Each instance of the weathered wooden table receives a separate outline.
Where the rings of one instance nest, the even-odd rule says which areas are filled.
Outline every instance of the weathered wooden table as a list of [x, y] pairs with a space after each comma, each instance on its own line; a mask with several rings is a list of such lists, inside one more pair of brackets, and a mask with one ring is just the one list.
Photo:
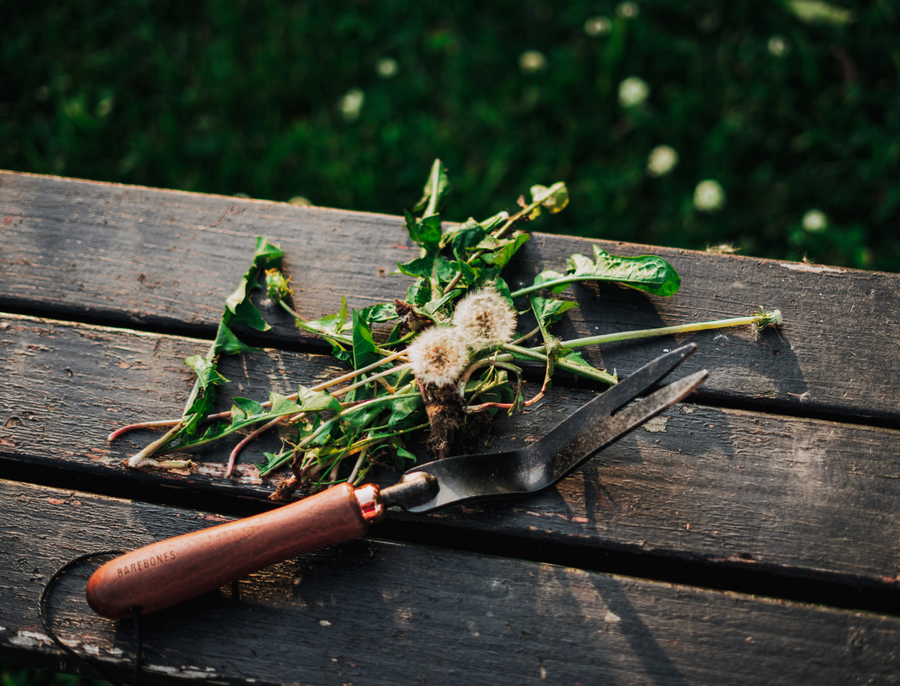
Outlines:
[[[426, 516], [400, 514], [373, 528], [370, 537], [286, 562], [220, 590], [143, 620], [146, 679], [162, 684], [197, 678], [217, 683], [410, 684], [552, 683], [557, 684], [900, 683], [900, 430], [900, 276], [632, 245], [600, 243], [618, 255], [652, 252], [669, 259], [684, 278], [681, 293], [667, 300], [613, 287], [580, 286], [569, 292], [582, 306], [562, 330], [563, 337], [745, 315], [759, 305], [784, 311], [785, 324], [757, 339], [744, 329], [613, 345], [588, 353], [594, 361], [625, 375], [664, 350], [691, 339], [701, 347], [682, 372], [708, 367], [712, 376], [698, 394], [607, 450], [549, 492], [522, 500], [454, 508]], [[11, 173], [0, 177], [0, 518], [0, 659], [54, 669], [79, 668], [52, 644], [39, 624], [38, 601], [43, 585], [64, 562], [89, 551], [132, 547], [265, 509], [273, 484], [261, 481], [248, 457], [233, 482], [222, 478], [225, 447], [201, 452], [192, 473], [125, 472], [121, 461], [153, 436], [144, 432], [107, 444], [110, 430], [131, 422], [179, 414], [191, 381], [182, 358], [207, 350], [226, 296], [246, 266], [257, 234], [282, 245], [300, 313], [311, 318], [337, 310], [342, 294], [356, 308], [402, 296], [408, 280], [388, 275], [412, 246], [399, 218]], [[274, 315], [279, 324], [261, 341], [267, 349], [222, 363], [235, 393], [283, 391], [336, 373], [322, 346]], [[54, 628], [70, 646], [127, 679], [136, 642], [131, 625], [93, 616], [83, 598], [87, 564], [62, 579], [50, 607]], [[533, 440], [598, 391], [595, 387], [558, 382], [546, 400], [500, 427], [493, 450]], [[515, 284], [590, 248], [589, 241], [536, 234], [507, 273]]]

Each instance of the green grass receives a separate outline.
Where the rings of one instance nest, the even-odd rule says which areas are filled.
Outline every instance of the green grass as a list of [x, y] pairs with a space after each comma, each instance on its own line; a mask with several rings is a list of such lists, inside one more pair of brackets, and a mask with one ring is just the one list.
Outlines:
[[[4, 87], [0, 96], [0, 166], [11, 169], [287, 201], [298, 194], [319, 205], [397, 214], [416, 200], [433, 157], [445, 160], [456, 189], [445, 218], [459, 220], [508, 207], [532, 184], [567, 181], [573, 199], [569, 209], [541, 230], [692, 248], [729, 242], [746, 254], [891, 270], [900, 270], [900, 244], [895, 229], [900, 213], [900, 9], [886, 0], [858, 4], [851, 23], [804, 22], [782, 2], [657, 0], [640, 3], [637, 18], [620, 18], [613, 2], [502, 2], [410, 3], [393, 0], [350, 3], [107, 1], [20, 3], [0, 0], [9, 24], [0, 51]], [[720, 212], [699, 212], [692, 203], [695, 186], [704, 179], [718, 180], [727, 197]], [[672, 172], [656, 179], [646, 175], [647, 154], [660, 143], [674, 147], [681, 160]], [[651, 87], [644, 105], [626, 109], [618, 103], [619, 83], [636, 75]], [[343, 116], [338, 103], [351, 88], [361, 89], [365, 99], [356, 119]], [[821, 232], [804, 231], [801, 218], [812, 208], [825, 213], [829, 225]], [[545, 69], [525, 73], [518, 58], [530, 49], [545, 55]], [[584, 21], [597, 15], [611, 19], [611, 33], [591, 37]], [[380, 78], [375, 65], [388, 56], [399, 66], [393, 78]], [[769, 48], [773, 36], [788, 47], [780, 56]]]

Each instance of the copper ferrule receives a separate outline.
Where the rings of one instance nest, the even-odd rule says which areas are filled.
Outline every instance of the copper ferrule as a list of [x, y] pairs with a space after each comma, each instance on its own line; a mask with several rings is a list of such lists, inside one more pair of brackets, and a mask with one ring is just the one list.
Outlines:
[[355, 489], [355, 495], [359, 504], [363, 518], [370, 523], [379, 521], [385, 517], [385, 510], [380, 492], [379, 486], [372, 484], [367, 484]]

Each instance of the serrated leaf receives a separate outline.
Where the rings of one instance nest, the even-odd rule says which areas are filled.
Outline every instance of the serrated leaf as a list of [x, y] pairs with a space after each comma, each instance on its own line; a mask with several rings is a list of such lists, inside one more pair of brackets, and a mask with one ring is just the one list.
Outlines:
[[216, 384], [226, 383], [229, 381], [217, 371], [215, 362], [209, 360], [199, 355], [195, 355], [189, 357], [184, 360], [184, 364], [194, 370], [198, 377], [201, 388]]
[[540, 202], [542, 207], [554, 214], [560, 212], [568, 205], [569, 199], [569, 194], [566, 186], [563, 182], [559, 182], [548, 188], [541, 185], [532, 186], [530, 190], [533, 202]]
[[264, 320], [258, 310], [249, 300], [249, 292], [259, 286], [256, 277], [259, 271], [272, 267], [279, 267], [284, 254], [279, 247], [269, 243], [265, 237], [258, 237], [251, 265], [233, 293], [226, 298], [226, 311], [223, 319], [230, 324], [241, 323], [260, 331], [265, 331], [271, 328]]
[[387, 424], [391, 430], [398, 430], [406, 426], [412, 426], [421, 422], [420, 414], [424, 408], [424, 404], [421, 396], [402, 398], [397, 400], [390, 405], [391, 414]]
[[578, 306], [575, 302], [563, 300], [548, 299], [537, 296], [529, 295], [529, 301], [541, 328], [544, 330], [550, 325], [559, 321], [562, 317], [563, 313]]
[[406, 227], [411, 239], [431, 253], [435, 253], [439, 251], [442, 236], [441, 231], [441, 221], [440, 216], [436, 214], [420, 219], [416, 218], [408, 212], [405, 212]]
[[213, 347], [213, 355], [228, 354], [237, 354], [243, 352], [255, 351], [256, 349], [241, 342], [223, 321], [221, 320]]
[[523, 244], [530, 240], [530, 235], [522, 232], [517, 232], [514, 237], [493, 252], [487, 253], [480, 258], [485, 262], [501, 269], [504, 268]]
[[435, 159], [423, 190], [423, 196], [416, 204], [413, 209], [414, 212], [421, 212], [426, 209], [432, 197], [436, 195], [435, 206], [435, 212], [440, 210], [447, 195], [451, 191], [451, 186], [445, 170], [439, 158]]
[[378, 360], [380, 356], [377, 352], [377, 346], [374, 340], [370, 326], [360, 315], [354, 310], [352, 322], [353, 362], [354, 369], [359, 369], [369, 365]]
[[434, 316], [441, 307], [455, 298], [460, 295], [462, 291], [457, 289], [448, 293], [439, 299], [433, 300], [426, 304], [422, 309], [423, 313]]
[[394, 304], [377, 304], [357, 311], [358, 315], [364, 320], [370, 324], [390, 321], [398, 318]]
[[[546, 284], [551, 284], [567, 278], [562, 274], [552, 270], [546, 270], [546, 271], [539, 273], [535, 278], [533, 283], [535, 288], [543, 287]], [[568, 287], [569, 283], [567, 282], [550, 287], [552, 293], [559, 293], [563, 291]]]
[[342, 297], [342, 304], [340, 310], [336, 313], [331, 314], [317, 320], [303, 322], [304, 327], [309, 327], [325, 335], [339, 335], [344, 331], [348, 329], [347, 324], [349, 316], [346, 299]]
[[624, 257], [614, 256], [594, 245], [594, 262], [577, 254], [571, 256], [567, 264], [567, 276], [577, 277], [581, 280], [591, 280], [614, 281], [633, 288], [661, 296], [671, 296], [680, 289], [680, 277], [671, 265], [661, 257], [650, 255], [634, 257]]
[[324, 391], [314, 391], [301, 385], [298, 390], [298, 397], [296, 402], [297, 412], [315, 412], [328, 411], [341, 412], [341, 404], [334, 396]]

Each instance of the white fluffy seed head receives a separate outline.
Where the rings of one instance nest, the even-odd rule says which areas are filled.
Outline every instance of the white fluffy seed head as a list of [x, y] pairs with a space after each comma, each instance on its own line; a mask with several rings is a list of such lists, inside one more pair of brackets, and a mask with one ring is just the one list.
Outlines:
[[456, 383], [469, 362], [469, 350], [463, 337], [451, 327], [432, 327], [421, 333], [409, 346], [407, 351], [414, 374], [422, 384], [433, 384], [437, 386], [444, 386]]
[[453, 316], [453, 324], [469, 347], [476, 351], [510, 341], [516, 328], [516, 315], [514, 310], [495, 288], [487, 287], [468, 295], [458, 304]]

